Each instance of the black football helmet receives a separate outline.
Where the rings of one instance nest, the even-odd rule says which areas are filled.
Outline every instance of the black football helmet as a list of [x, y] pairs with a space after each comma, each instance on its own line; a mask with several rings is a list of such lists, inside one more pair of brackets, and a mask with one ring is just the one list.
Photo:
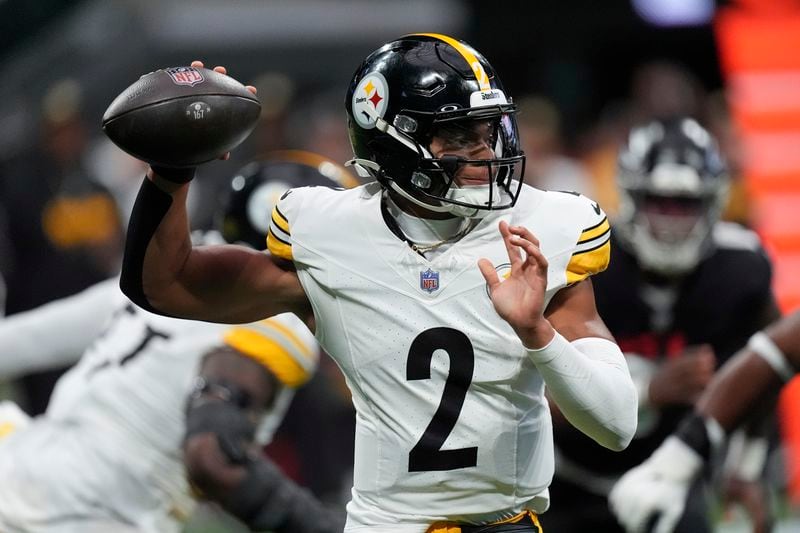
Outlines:
[[[462, 216], [479, 217], [491, 210], [512, 208], [520, 192], [525, 159], [520, 147], [515, 116], [516, 107], [505, 93], [498, 77], [486, 59], [468, 44], [440, 34], [411, 34], [388, 43], [369, 55], [356, 71], [346, 95], [349, 134], [355, 158], [349, 162], [364, 177], [371, 177], [416, 204], [433, 211], [449, 212]], [[430, 147], [433, 137], [448, 138], [468, 136], [478, 126], [482, 126], [487, 143], [493, 151], [493, 159], [469, 159], [447, 155], [438, 159], [432, 155]], [[466, 166], [479, 167], [491, 177], [487, 185], [460, 186], [453, 179]]]
[[307, 151], [291, 150], [272, 152], [246, 165], [231, 179], [225, 196], [214, 216], [214, 226], [226, 242], [243, 244], [259, 250], [266, 248], [266, 237], [273, 208], [283, 193], [290, 188], [304, 186], [323, 186], [335, 188], [348, 188], [358, 185], [357, 180], [342, 166], [322, 156]]
[[708, 131], [693, 119], [685, 117], [674, 117], [669, 119], [658, 120], [633, 128], [624, 147], [619, 153], [618, 180], [621, 204], [616, 224], [616, 232], [622, 245], [632, 252], [644, 269], [666, 276], [677, 276], [690, 272], [713, 248], [712, 230], [719, 219], [727, 197], [729, 177], [716, 143]]

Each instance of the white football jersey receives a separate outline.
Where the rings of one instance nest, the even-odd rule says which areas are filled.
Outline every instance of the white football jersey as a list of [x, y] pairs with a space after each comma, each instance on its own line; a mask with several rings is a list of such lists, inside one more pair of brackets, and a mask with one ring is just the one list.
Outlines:
[[346, 531], [422, 532], [434, 521], [488, 522], [512, 516], [524, 509], [545, 511], [554, 465], [551, 421], [542, 380], [514, 331], [495, 311], [476, 261], [488, 257], [502, 278], [509, 270], [509, 259], [498, 228], [499, 220], [528, 227], [538, 238], [549, 262], [547, 302], [562, 288], [605, 268], [609, 259], [609, 225], [604, 213], [590, 199], [570, 193], [546, 192], [525, 186], [514, 209], [492, 212], [467, 235], [430, 261], [419, 255], [392, 233], [382, 218], [380, 185], [373, 183], [354, 189], [337, 191], [319, 187], [290, 190], [275, 207], [267, 243], [272, 254], [292, 260], [316, 315], [316, 338], [342, 369], [352, 392], [357, 415], [354, 481]]
[[[121, 293], [115, 279], [91, 288], [84, 294], [0, 321], [0, 350], [21, 359], [26, 356], [23, 345], [33, 350], [39, 337], [41, 347], [58, 351], [58, 338], [74, 349], [74, 338], [86, 338], [87, 329], [95, 338], [76, 365], [58, 381], [45, 414], [0, 442], [0, 530], [4, 532], [72, 531], [62, 524], [77, 520], [106, 520], [132, 524], [141, 532], [178, 532], [194, 507], [182, 460], [186, 400], [203, 355], [227, 341], [270, 368], [274, 356], [279, 366], [291, 368], [295, 385], [303, 381], [298, 372], [314, 372], [319, 349], [310, 330], [293, 314], [280, 315], [258, 323], [235, 327], [158, 316], [135, 306]], [[260, 427], [258, 439], [267, 442], [284, 414], [294, 390], [285, 387]], [[269, 356], [258, 351], [260, 338], [268, 337]], [[13, 331], [25, 333], [28, 340], [14, 341]], [[297, 360], [297, 364], [287, 365], [287, 359]]]

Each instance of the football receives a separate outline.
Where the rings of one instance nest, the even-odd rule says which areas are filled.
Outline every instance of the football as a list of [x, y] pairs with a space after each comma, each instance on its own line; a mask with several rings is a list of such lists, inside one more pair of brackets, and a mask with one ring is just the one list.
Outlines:
[[142, 76], [114, 99], [105, 112], [102, 121], [103, 130], [114, 143], [132, 156], [151, 164], [170, 167], [190, 167], [215, 159], [237, 146], [251, 133], [257, 122], [261, 108], [258, 98], [243, 85], [229, 76], [204, 68], [181, 66], [158, 70]]

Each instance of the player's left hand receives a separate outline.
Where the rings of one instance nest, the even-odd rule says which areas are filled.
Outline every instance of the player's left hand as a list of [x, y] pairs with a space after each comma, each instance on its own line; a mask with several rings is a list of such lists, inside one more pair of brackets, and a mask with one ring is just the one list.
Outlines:
[[501, 280], [489, 259], [479, 259], [478, 266], [488, 285], [493, 304], [498, 314], [512, 326], [526, 347], [534, 349], [542, 347], [552, 339], [553, 329], [543, 316], [545, 295], [547, 283], [548, 262], [539, 248], [539, 241], [527, 228], [520, 226], [510, 226], [506, 221], [500, 221], [499, 228], [508, 253], [511, 269], [509, 276], [505, 280]]

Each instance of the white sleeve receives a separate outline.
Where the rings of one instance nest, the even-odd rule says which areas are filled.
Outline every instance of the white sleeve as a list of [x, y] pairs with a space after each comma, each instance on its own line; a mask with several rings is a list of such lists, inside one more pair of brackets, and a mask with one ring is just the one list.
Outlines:
[[616, 344], [605, 339], [592, 337], [579, 339], [571, 343], [557, 332], [552, 341], [540, 349], [527, 351], [543, 378], [551, 397], [570, 423], [604, 447], [617, 451], [625, 449], [634, 436], [637, 425], [637, 393], [622, 352]]
[[75, 295], [52, 302], [28, 311], [17, 313], [0, 320], [0, 378], [13, 379], [24, 374], [75, 363], [83, 352], [100, 333], [119, 299], [118, 279], [114, 278], [97, 284]]

